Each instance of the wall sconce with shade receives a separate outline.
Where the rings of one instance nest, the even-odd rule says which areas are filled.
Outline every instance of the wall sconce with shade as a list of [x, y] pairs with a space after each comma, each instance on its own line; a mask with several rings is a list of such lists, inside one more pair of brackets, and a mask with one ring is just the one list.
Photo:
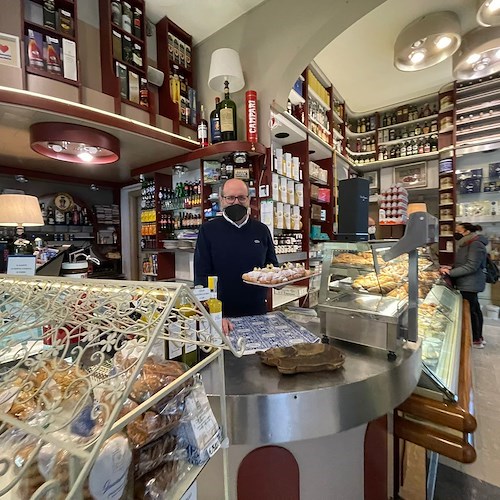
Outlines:
[[454, 54], [461, 42], [460, 27], [460, 22], [455, 12], [443, 11], [426, 15], [412, 22], [403, 29], [398, 36], [394, 48], [394, 66], [401, 71], [415, 71], [427, 68], [435, 65]]
[[0, 194], [0, 226], [16, 227], [18, 238], [15, 244], [17, 248], [17, 253], [33, 253], [29, 250], [30, 242], [20, 238], [24, 231], [24, 227], [44, 226], [44, 222], [39, 204], [38, 198], [30, 195], [16, 194]]

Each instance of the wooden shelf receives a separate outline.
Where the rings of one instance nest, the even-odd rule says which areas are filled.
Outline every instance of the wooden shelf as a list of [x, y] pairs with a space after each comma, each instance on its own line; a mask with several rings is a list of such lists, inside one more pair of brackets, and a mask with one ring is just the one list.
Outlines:
[[115, 24], [116, 23], [111, 22], [111, 28], [117, 31], [121, 34], [130, 37], [132, 41], [139, 44], [143, 47], [145, 45], [145, 41], [142, 39], [137, 37], [131, 33], [125, 30], [120, 26]]
[[30, 74], [46, 77], [60, 82], [61, 82], [78, 87], [80, 87], [81, 83], [78, 79], [77, 81], [65, 78], [63, 76], [41, 69], [30, 66], [26, 66], [25, 71]]
[[113, 60], [120, 63], [127, 67], [128, 70], [139, 74], [143, 77], [146, 73], [144, 69], [143, 70], [144, 66], [141, 68], [131, 63], [125, 62], [124, 60], [116, 58], [113, 55]]
[[346, 132], [346, 137], [353, 138], [361, 138], [369, 136], [374, 135], [376, 134], [377, 130], [370, 131], [364, 132], [355, 132], [351, 131], [348, 127], [345, 128]]
[[398, 128], [410, 125], [411, 124], [415, 124], [433, 120], [438, 118], [438, 114], [433, 114], [425, 117], [423, 117], [416, 119], [394, 124], [388, 126], [378, 127], [377, 131], [395, 128]]
[[25, 20], [24, 24], [26, 29], [32, 29], [42, 34], [51, 36], [59, 38], [64, 38], [72, 41], [76, 43], [76, 39], [74, 35], [59, 31], [50, 27], [31, 22], [32, 21]]

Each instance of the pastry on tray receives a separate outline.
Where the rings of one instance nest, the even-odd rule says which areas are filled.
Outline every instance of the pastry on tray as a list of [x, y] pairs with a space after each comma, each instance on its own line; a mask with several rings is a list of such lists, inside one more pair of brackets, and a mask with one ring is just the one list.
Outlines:
[[264, 268], [255, 268], [251, 271], [242, 275], [242, 280], [249, 282], [271, 285], [274, 284], [282, 284], [294, 280], [310, 276], [311, 272], [302, 265], [298, 263], [294, 264], [290, 263], [286, 263], [280, 267], [276, 267], [270, 264]]

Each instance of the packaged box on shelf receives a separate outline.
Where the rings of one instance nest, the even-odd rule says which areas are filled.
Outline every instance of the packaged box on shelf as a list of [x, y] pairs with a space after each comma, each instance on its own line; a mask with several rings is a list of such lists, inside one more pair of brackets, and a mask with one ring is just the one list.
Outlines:
[[314, 239], [320, 239], [321, 231], [321, 227], [318, 225], [312, 225], [311, 228], [311, 238]]
[[328, 177], [328, 173], [327, 170], [320, 168], [319, 171], [319, 176], [318, 176], [321, 181], [326, 182], [327, 182]]
[[309, 175], [316, 178], [319, 178], [319, 173], [320, 167], [316, 164], [314, 162], [310, 161], [309, 164]]
[[319, 199], [319, 188], [317, 185], [311, 184], [311, 198], [314, 199]]
[[284, 228], [287, 229], [291, 229], [291, 208], [290, 204], [287, 203], [283, 205], [283, 212]]
[[303, 96], [303, 82], [301, 78], [298, 78], [295, 83], [294, 82], [293, 89], [301, 96]]
[[295, 184], [293, 180], [288, 180], [287, 183], [287, 189], [288, 203], [293, 204], [295, 199]]
[[291, 222], [291, 229], [296, 230], [300, 230], [301, 228], [301, 220], [300, 209], [298, 206], [294, 205], [293, 207], [292, 205]]
[[299, 207], [303, 207], [304, 206], [303, 185], [302, 183], [298, 183], [296, 184], [295, 185], [295, 199], [294, 203]]
[[277, 202], [276, 205], [274, 219], [274, 227], [279, 229], [283, 229], [284, 227], [283, 207], [283, 203], [281, 202]]
[[279, 201], [286, 203], [288, 202], [287, 185], [287, 179], [284, 177], [280, 177], [279, 197]]
[[321, 206], [313, 204], [311, 206], [311, 218], [317, 220], [321, 220]]
[[292, 178], [292, 157], [291, 153], [284, 153], [284, 163], [285, 169], [283, 173], [285, 175], [288, 177]]
[[283, 150], [280, 148], [276, 148], [275, 153], [275, 161], [274, 170], [279, 174], [283, 174]]
[[297, 157], [292, 157], [292, 178], [295, 180], [299, 181], [300, 179], [300, 159]]
[[324, 202], [330, 202], [331, 190], [328, 188], [318, 188], [318, 194], [317, 199]]

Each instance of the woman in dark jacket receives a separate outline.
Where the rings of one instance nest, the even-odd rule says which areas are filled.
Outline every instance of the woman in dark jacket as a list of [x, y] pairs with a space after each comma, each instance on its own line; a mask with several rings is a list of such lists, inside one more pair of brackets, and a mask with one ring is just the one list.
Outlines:
[[482, 335], [483, 323], [483, 318], [478, 299], [478, 293], [485, 289], [485, 274], [484, 269], [486, 265], [486, 247], [488, 240], [482, 235], [475, 234], [482, 227], [467, 223], [461, 223], [456, 226], [455, 239], [458, 241], [456, 251], [455, 262], [452, 268], [442, 268], [441, 272], [450, 276], [455, 286], [460, 292], [465, 300], [469, 301], [473, 338], [473, 346], [477, 348], [484, 348]]

